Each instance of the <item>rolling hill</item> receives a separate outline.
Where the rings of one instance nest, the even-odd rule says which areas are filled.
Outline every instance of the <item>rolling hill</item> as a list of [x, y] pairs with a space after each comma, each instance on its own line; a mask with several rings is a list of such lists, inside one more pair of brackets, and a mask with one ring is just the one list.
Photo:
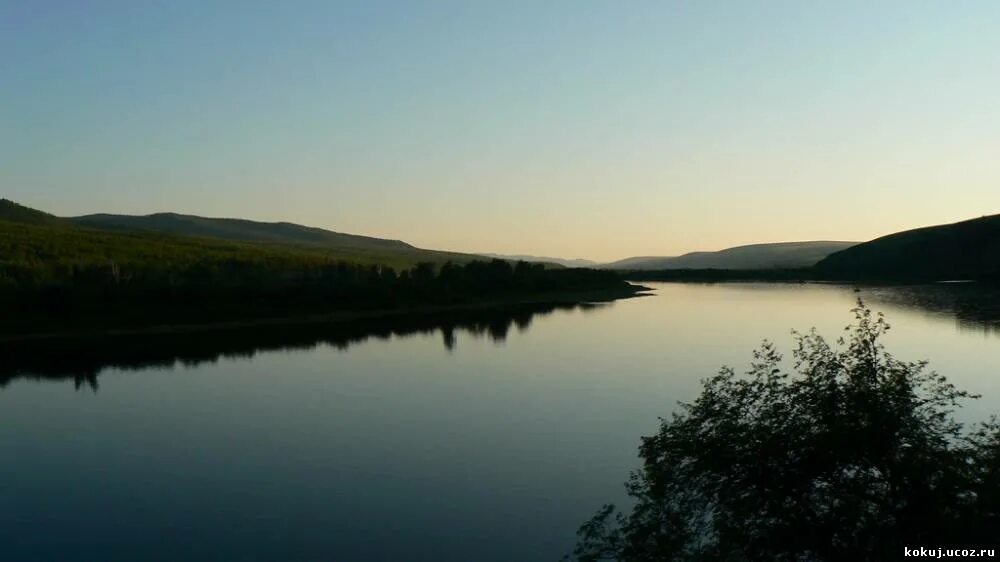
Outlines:
[[55, 224], [60, 222], [59, 218], [53, 215], [21, 205], [7, 199], [0, 199], [0, 221], [16, 222], [26, 224]]
[[[320, 241], [278, 238], [282, 243], [248, 241], [184, 235], [139, 228], [85, 226], [5, 202], [0, 209], [0, 339], [26, 334], [67, 333], [242, 321], [340, 312], [354, 314], [418, 307], [457, 306], [489, 302], [525, 302], [570, 292], [578, 299], [631, 297], [638, 291], [613, 272], [581, 269], [547, 268], [541, 265], [520, 264], [417, 249], [404, 244], [352, 236], [343, 242], [332, 233], [307, 230], [306, 236], [320, 236]], [[467, 262], [436, 266], [425, 263], [454, 255], [465, 257]], [[290, 231], [279, 227], [280, 234], [298, 235], [303, 231], [293, 225]], [[252, 237], [246, 230], [238, 230], [237, 236]], [[237, 225], [251, 230], [258, 225]]]
[[[113, 245], [141, 235], [144, 244], [183, 245], [227, 252], [237, 246], [274, 252], [286, 250], [300, 256], [308, 254], [318, 257], [360, 264], [375, 264], [406, 268], [421, 262], [444, 263], [468, 263], [481, 257], [468, 254], [420, 249], [404, 242], [336, 232], [284, 222], [268, 223], [240, 219], [210, 218], [172, 213], [164, 213], [142, 216], [100, 214], [68, 218], [62, 218], [3, 199], [0, 203], [0, 221], [35, 226], [59, 227], [47, 235], [57, 240], [72, 235]], [[131, 247], [131, 243], [123, 243], [121, 247]]]
[[694, 252], [674, 257], [633, 257], [602, 265], [602, 268], [622, 270], [709, 269], [724, 269], [737, 270], [799, 268], [812, 266], [832, 253], [854, 246], [858, 242], [832, 241], [808, 241], [799, 242], [755, 244], [735, 247], [713, 252]]
[[919, 228], [889, 235], [831, 254], [816, 265], [815, 270], [823, 276], [839, 279], [872, 279], [930, 281], [1000, 278], [1000, 214], [950, 224]]
[[336, 232], [284, 222], [268, 223], [242, 219], [210, 218], [172, 213], [158, 213], [144, 216], [97, 214], [71, 218], [67, 220], [77, 225], [103, 229], [140, 230], [160, 232], [177, 235], [211, 238], [234, 241], [255, 242], [314, 247], [338, 247], [380, 250], [389, 249], [406, 251], [417, 249], [404, 242]]

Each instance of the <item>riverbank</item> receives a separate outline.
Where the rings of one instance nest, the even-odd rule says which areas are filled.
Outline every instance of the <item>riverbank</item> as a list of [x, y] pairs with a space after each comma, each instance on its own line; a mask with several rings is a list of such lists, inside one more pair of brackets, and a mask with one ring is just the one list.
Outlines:
[[852, 285], [884, 285], [888, 286], [919, 285], [939, 283], [981, 283], [987, 285], [999, 285], [998, 280], [991, 278], [961, 279], [944, 279], [932, 277], [893, 276], [833, 276], [824, 274], [812, 268], [792, 269], [740, 270], [706, 269], [687, 269], [644, 271], [625, 271], [620, 273], [621, 278], [630, 281], [684, 282], [699, 283], [730, 282], [820, 283]]
[[260, 327], [295, 326], [322, 324], [340, 324], [364, 320], [387, 320], [397, 317], [464, 311], [485, 310], [520, 305], [554, 305], [599, 303], [644, 296], [653, 289], [640, 285], [628, 283], [613, 288], [544, 292], [498, 296], [484, 300], [446, 304], [411, 305], [388, 308], [332, 311], [319, 314], [297, 314], [201, 322], [177, 322], [126, 327], [40, 331], [20, 334], [0, 334], [0, 346], [20, 342], [45, 341], [86, 337], [109, 337], [129, 335], [158, 335], [208, 332]]

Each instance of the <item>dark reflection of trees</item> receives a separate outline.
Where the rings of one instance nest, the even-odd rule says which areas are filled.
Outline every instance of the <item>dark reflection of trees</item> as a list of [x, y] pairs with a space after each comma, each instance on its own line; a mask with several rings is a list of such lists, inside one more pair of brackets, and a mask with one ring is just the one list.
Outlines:
[[459, 310], [432, 313], [403, 315], [338, 323], [262, 326], [182, 333], [80, 337], [58, 340], [48, 339], [0, 343], [0, 388], [19, 378], [35, 380], [72, 380], [78, 389], [85, 385], [97, 390], [99, 373], [106, 368], [133, 370], [152, 368], [169, 368], [178, 364], [192, 366], [215, 362], [221, 358], [250, 358], [259, 352], [282, 350], [308, 350], [324, 343], [341, 350], [371, 339], [385, 339], [440, 332], [444, 347], [452, 352], [456, 347], [457, 334], [462, 331], [479, 337], [484, 335], [496, 342], [504, 342], [513, 326], [522, 332], [528, 329], [535, 317], [549, 315], [556, 311], [594, 310], [607, 304], [526, 304], [500, 308]]
[[860, 290], [866, 302], [878, 306], [922, 312], [933, 316], [954, 318], [959, 331], [987, 334], [1000, 335], [1000, 286], [977, 283], [940, 283], [930, 285], [867, 287]]

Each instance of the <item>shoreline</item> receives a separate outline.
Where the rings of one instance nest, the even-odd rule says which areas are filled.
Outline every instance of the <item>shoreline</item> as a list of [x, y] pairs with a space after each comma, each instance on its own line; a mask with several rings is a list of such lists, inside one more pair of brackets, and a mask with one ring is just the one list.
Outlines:
[[808, 277], [776, 277], [745, 275], [706, 275], [700, 274], [657, 277], [641, 275], [622, 275], [623, 279], [630, 283], [671, 283], [694, 284], [741, 283], [796, 284], [815, 284], [857, 286], [907, 286], [930, 285], [967, 285], [1000, 286], [996, 280], [990, 279], [909, 279], [869, 278], [843, 279]]
[[398, 316], [418, 315], [467, 310], [478, 310], [520, 305], [607, 303], [619, 300], [647, 296], [656, 289], [629, 282], [628, 286], [615, 289], [594, 289], [539, 293], [463, 303], [408, 306], [367, 310], [346, 310], [304, 315], [292, 315], [199, 323], [178, 323], [126, 328], [42, 332], [0, 335], [0, 345], [53, 340], [145, 335], [160, 335], [224, 331], [260, 327], [291, 326], [322, 324], [341, 324], [360, 320], [387, 319]]

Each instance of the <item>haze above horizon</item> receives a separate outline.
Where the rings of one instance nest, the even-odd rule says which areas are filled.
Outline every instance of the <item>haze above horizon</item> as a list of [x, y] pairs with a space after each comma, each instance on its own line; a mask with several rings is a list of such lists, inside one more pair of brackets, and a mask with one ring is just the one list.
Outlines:
[[1000, 4], [993, 2], [684, 3], [579, 1], [478, 3], [344, 2], [175, 1], [151, 6], [117, 0], [97, 3], [13, 1], [0, 4], [0, 196], [64, 216], [101, 212], [143, 214], [163, 211], [295, 223], [410, 242], [422, 248], [588, 258], [603, 261], [638, 255], [672, 255], [755, 243], [809, 240], [865, 240], [895, 231], [1000, 213], [1000, 105], [994, 95], [1000, 88]]

